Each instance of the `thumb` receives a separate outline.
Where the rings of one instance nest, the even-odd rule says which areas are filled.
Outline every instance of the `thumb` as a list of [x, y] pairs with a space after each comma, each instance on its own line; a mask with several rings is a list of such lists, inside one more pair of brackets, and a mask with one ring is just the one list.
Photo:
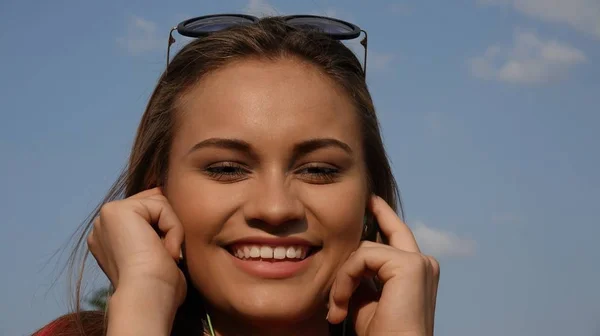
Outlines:
[[366, 335], [367, 330], [374, 315], [380, 295], [376, 288], [374, 281], [369, 279], [370, 280], [363, 280], [353, 295], [350, 304], [349, 311], [349, 315], [352, 320], [354, 328], [358, 335]]

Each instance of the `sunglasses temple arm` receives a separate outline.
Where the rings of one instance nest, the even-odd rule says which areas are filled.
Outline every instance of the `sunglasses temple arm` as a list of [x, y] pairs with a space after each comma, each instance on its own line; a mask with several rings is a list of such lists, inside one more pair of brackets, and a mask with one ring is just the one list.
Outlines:
[[360, 31], [364, 33], [364, 37], [360, 42], [362, 46], [363, 44], [364, 50], [364, 64], [363, 68], [364, 76], [366, 79], [367, 65], [367, 57], [368, 51], [367, 53], [368, 47], [368, 38], [367, 33], [364, 29]]
[[174, 27], [170, 29], [169, 36], [168, 44], [167, 48], [166, 63], [167, 68], [168, 66], [168, 65], [170, 61], [170, 49], [172, 44], [176, 42], [176, 41], [173, 37], [172, 33], [178, 28], [176, 27]]

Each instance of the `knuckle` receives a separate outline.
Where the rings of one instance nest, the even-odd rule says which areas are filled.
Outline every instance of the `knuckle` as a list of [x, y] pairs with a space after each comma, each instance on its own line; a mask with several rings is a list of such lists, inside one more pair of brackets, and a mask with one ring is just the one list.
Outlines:
[[92, 225], [90, 233], [91, 234], [94, 232], [92, 231], [99, 229], [101, 225], [101, 220], [99, 214], [94, 220], [92, 223]]
[[377, 243], [371, 241], [365, 240], [360, 243], [358, 249], [363, 248], [374, 247], [378, 245]]
[[366, 257], [371, 247], [364, 245], [360, 245], [359, 248], [354, 251], [349, 255], [348, 259], [356, 260], [357, 259], [362, 259]]
[[422, 275], [426, 274], [429, 268], [429, 263], [427, 258], [426, 257], [416, 253], [413, 253], [409, 258], [409, 262], [407, 262], [405, 268], [406, 266], [407, 271], [413, 274], [418, 275]]
[[437, 277], [441, 276], [440, 275], [440, 265], [438, 260], [432, 256], [427, 256], [430, 262], [432, 271], [434, 276]]
[[143, 199], [139, 199], [139, 202], [143, 204], [145, 200], [147, 201], [154, 202], [158, 202], [163, 207], [169, 206], [169, 203], [167, 199], [164, 195], [160, 194], [155, 194], [157, 195], [152, 195], [147, 197]]
[[99, 225], [102, 219], [112, 218], [112, 217], [116, 216], [119, 211], [119, 205], [116, 200], [111, 202], [105, 203], [100, 209], [99, 213], [99, 217], [95, 223], [98, 222]]
[[95, 240], [92, 233], [87, 236], [86, 242], [88, 246], [90, 249], [94, 247], [95, 245]]
[[100, 263], [99, 258], [100, 253], [101, 255], [101, 246], [98, 245], [97, 241], [88, 237], [88, 250], [97, 262]]
[[371, 212], [375, 218], [380, 217], [381, 213], [382, 215], [382, 210], [380, 206], [379, 206], [377, 202], [374, 203], [371, 209]]
[[151, 198], [162, 202], [168, 202], [167, 198], [163, 195], [162, 194], [159, 194], [151, 196]]

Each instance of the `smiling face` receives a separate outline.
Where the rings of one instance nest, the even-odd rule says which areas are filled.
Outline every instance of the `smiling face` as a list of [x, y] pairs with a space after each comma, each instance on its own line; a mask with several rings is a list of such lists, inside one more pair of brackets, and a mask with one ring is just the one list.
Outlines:
[[298, 321], [317, 313], [324, 313], [318, 318], [324, 321], [325, 301], [336, 271], [358, 245], [361, 237], [368, 192], [359, 121], [355, 109], [343, 90], [313, 66], [293, 58], [274, 60], [251, 59], [233, 62], [206, 76], [179, 100], [176, 126], [169, 161], [166, 194], [184, 227], [185, 234], [186, 260], [192, 281], [215, 311], [249, 320]]

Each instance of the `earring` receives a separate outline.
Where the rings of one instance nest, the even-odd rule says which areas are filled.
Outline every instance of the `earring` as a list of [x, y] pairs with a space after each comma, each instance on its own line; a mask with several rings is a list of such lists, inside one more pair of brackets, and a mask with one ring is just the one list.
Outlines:
[[362, 234], [363, 238], [367, 236], [369, 228], [368, 221], [367, 217], [365, 216], [363, 220], [363, 232]]
[[180, 247], [180, 251], [179, 256], [178, 263], [182, 263], [184, 261], [185, 249], [185, 242], [182, 242], [181, 246]]

